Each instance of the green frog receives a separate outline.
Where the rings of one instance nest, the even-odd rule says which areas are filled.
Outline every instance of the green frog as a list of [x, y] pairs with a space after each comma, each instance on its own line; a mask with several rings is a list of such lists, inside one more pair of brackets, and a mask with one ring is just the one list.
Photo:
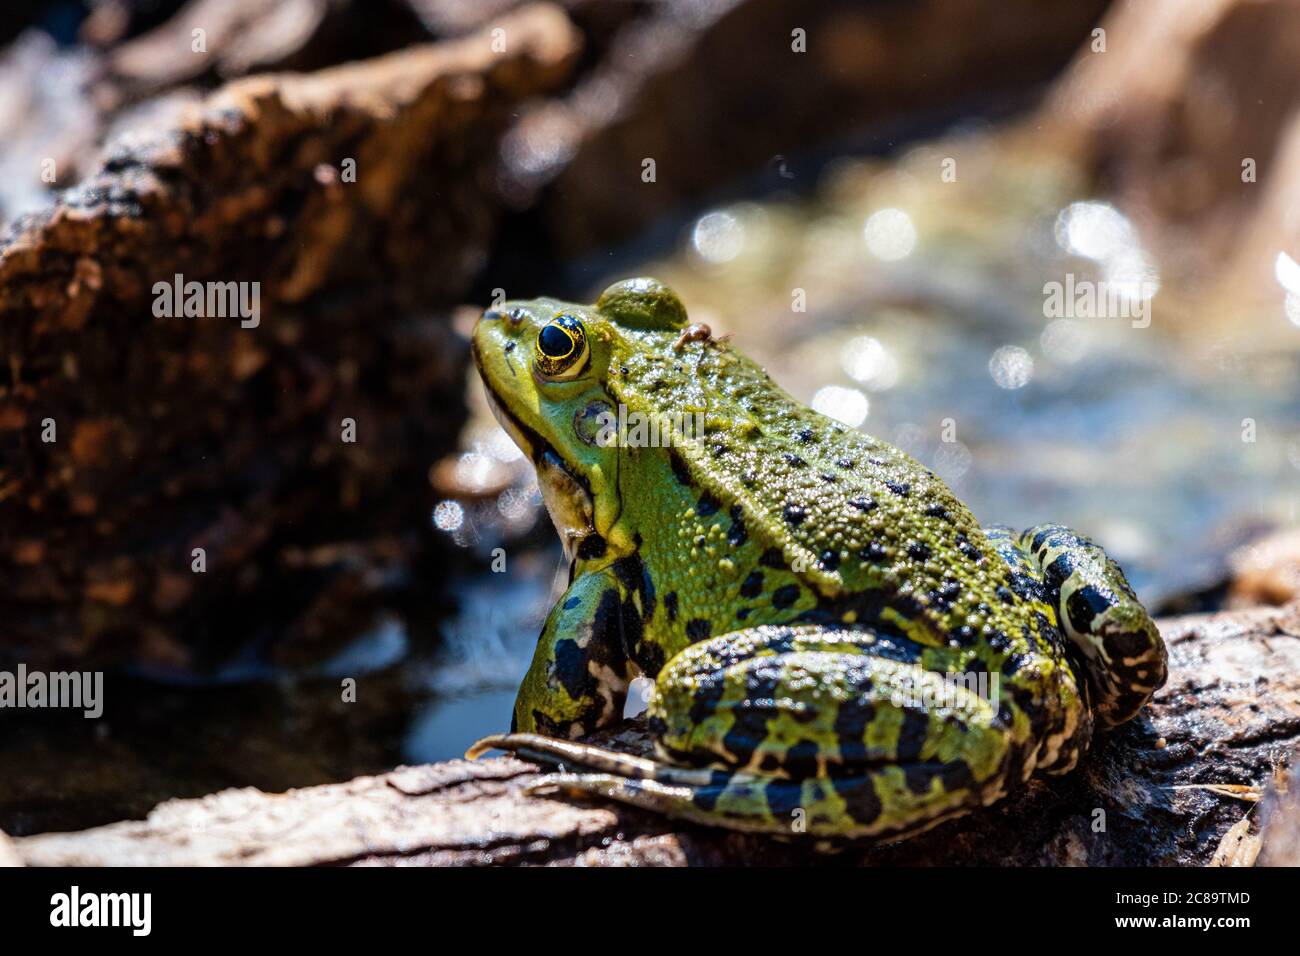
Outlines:
[[[471, 345], [495, 415], [536, 468], [540, 489], [570, 562], [570, 585], [549, 614], [515, 704], [511, 732], [475, 743], [468, 757], [497, 747], [561, 767], [544, 782], [551, 792], [598, 795], [703, 824], [755, 832], [888, 843], [1000, 799], [1036, 772], [1060, 774], [1073, 769], [1097, 728], [1111, 728], [1134, 717], [1167, 676], [1163, 639], [1115, 562], [1087, 538], [1059, 525], [984, 528], [934, 473], [898, 449], [803, 406], [778, 387], [762, 368], [688, 316], [677, 294], [651, 278], [612, 284], [592, 307], [544, 299], [506, 303], [481, 315]], [[630, 682], [641, 676], [654, 679], [646, 715], [655, 746], [653, 759], [619, 753], [577, 739], [622, 718]]]

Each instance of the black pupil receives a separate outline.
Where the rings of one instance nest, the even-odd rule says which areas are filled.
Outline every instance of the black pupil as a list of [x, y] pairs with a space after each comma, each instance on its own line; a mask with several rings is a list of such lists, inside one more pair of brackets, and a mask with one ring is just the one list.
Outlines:
[[540, 333], [538, 342], [541, 352], [551, 358], [558, 359], [566, 357], [573, 349], [573, 342], [570, 336], [556, 325], [548, 325]]

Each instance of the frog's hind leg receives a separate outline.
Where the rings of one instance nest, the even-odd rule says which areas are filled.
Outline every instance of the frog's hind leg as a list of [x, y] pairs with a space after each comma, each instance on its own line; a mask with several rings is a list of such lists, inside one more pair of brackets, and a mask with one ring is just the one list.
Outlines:
[[544, 779], [539, 786], [604, 796], [687, 820], [738, 830], [820, 837], [866, 838], [879, 843], [915, 833], [1000, 797], [1020, 755], [992, 702], [915, 664], [874, 655], [865, 632], [829, 631], [820, 628], [767, 626], [721, 636], [689, 647], [673, 658], [659, 675], [648, 715], [656, 740], [656, 759], [635, 757], [584, 744], [526, 735], [487, 738], [473, 752], [495, 746], [564, 766], [565, 773]]
[[1017, 535], [1002, 529], [985, 529], [993, 545], [1012, 565], [1012, 588], [1020, 592], [1025, 582], [1017, 580], [1017, 566], [1028, 567], [1043, 590], [1043, 597], [1054, 609], [1062, 632], [1077, 649], [1089, 679], [1095, 714], [1102, 726], [1115, 726], [1132, 718], [1167, 679], [1166, 649], [1156, 626], [1142, 606], [1117, 563], [1091, 540], [1059, 524], [1038, 525]]

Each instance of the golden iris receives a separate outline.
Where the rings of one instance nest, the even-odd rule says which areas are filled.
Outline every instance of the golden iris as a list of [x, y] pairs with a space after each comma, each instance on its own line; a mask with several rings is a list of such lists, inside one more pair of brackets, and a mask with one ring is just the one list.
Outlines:
[[579, 319], [567, 314], [559, 314], [538, 333], [535, 351], [535, 361], [538, 371], [545, 377], [551, 379], [567, 379], [575, 377], [583, 370], [588, 354], [588, 347], [586, 331]]

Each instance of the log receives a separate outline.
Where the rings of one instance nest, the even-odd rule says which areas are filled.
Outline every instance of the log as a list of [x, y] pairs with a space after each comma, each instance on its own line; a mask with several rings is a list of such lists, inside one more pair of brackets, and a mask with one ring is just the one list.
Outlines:
[[[26, 865], [466, 865], [575, 864], [596, 865], [787, 864], [824, 860], [869, 864], [1104, 865], [1206, 865], [1215, 860], [1248, 864], [1257, 858], [1295, 863], [1299, 819], [1293, 784], [1288, 794], [1272, 785], [1300, 738], [1300, 602], [1284, 606], [1164, 619], [1160, 625], [1171, 652], [1171, 679], [1140, 718], [1098, 742], [1077, 771], [1062, 778], [1034, 780], [999, 804], [905, 842], [873, 850], [849, 846], [828, 858], [804, 844], [679, 824], [645, 812], [605, 803], [525, 795], [524, 788], [540, 779], [538, 766], [510, 757], [399, 768], [380, 775], [275, 794], [242, 789], [161, 804], [145, 818], [77, 832], [41, 834], [13, 840], [13, 851]], [[603, 744], [644, 753], [648, 739], [641, 723], [632, 722], [598, 736]], [[1249, 812], [1266, 793], [1263, 814]]]
[[[501, 18], [509, 51], [496, 53], [486, 33], [312, 73], [253, 76], [224, 86], [180, 117], [111, 142], [97, 171], [41, 212], [19, 219], [0, 240], [0, 631], [0, 658], [47, 668], [143, 663], [158, 669], [202, 671], [255, 644], [283, 665], [319, 659], [360, 630], [388, 583], [410, 578], [440, 551], [427, 519], [435, 499], [426, 477], [429, 464], [454, 447], [462, 421], [467, 349], [449, 323], [450, 308], [463, 301], [493, 241], [504, 201], [494, 185], [500, 140], [522, 101], [564, 85], [581, 48], [581, 37], [559, 8], [539, 3]], [[159, 297], [178, 283], [208, 285], [205, 314]]]

